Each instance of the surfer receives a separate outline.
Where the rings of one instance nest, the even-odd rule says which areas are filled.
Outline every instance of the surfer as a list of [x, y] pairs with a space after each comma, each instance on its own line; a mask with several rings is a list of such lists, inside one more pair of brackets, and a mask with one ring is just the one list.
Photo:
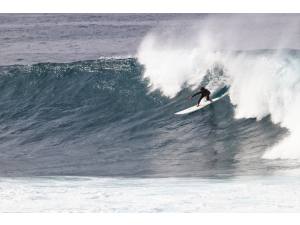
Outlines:
[[189, 97], [189, 99], [192, 99], [193, 97], [198, 95], [201, 94], [201, 95], [198, 101], [197, 105], [198, 107], [201, 101], [205, 96], [207, 101], [211, 101], [212, 102], [211, 98], [210, 100], [210, 91], [207, 89], [203, 87], [201, 87], [200, 91], [196, 93]]

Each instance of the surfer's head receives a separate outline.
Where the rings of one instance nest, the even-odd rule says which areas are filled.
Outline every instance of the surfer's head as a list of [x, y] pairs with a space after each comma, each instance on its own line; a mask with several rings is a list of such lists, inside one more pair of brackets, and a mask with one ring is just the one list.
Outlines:
[[206, 89], [203, 87], [200, 88], [202, 92], [204, 90]]

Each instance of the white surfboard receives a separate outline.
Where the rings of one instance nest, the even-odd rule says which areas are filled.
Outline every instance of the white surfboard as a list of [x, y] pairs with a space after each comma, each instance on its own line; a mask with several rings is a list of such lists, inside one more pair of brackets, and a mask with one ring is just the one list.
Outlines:
[[177, 115], [182, 115], [191, 113], [196, 111], [202, 109], [207, 106], [214, 102], [215, 102], [227, 95], [227, 93], [223, 94], [222, 96], [212, 99], [212, 101], [207, 101], [203, 99], [200, 103], [200, 105], [198, 106], [196, 105], [181, 111], [174, 113]]

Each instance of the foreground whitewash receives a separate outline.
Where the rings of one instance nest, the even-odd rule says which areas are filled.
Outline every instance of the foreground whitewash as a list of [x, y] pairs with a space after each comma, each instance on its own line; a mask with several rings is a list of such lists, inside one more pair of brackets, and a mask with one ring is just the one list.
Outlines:
[[267, 178], [261, 177], [257, 178], [253, 177], [249, 178], [221, 180], [220, 179], [176, 178], [153, 178], [149, 179], [113, 178], [57, 177], [49, 177], [45, 178], [2, 178], [0, 184], [0, 211], [3, 212], [300, 212], [300, 180], [296, 177], [271, 177]]

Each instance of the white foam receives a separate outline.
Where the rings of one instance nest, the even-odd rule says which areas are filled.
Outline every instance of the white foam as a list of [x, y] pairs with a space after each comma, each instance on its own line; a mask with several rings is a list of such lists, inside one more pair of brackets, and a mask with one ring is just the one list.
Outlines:
[[[279, 51], [271, 53], [257, 54], [246, 52], [237, 54], [230, 51], [224, 50], [224, 40], [217, 38], [214, 34], [209, 31], [200, 29], [199, 33], [191, 34], [190, 43], [187, 39], [183, 44], [176, 40], [176, 34], [167, 35], [162, 35], [158, 33], [151, 33], [144, 40], [139, 48], [138, 57], [139, 62], [145, 66], [145, 70], [144, 77], [150, 80], [151, 90], [160, 89], [166, 96], [173, 97], [181, 90], [185, 83], [193, 87], [198, 86], [208, 71], [212, 71], [216, 64], [224, 67], [224, 73], [221, 77], [217, 73], [212, 75], [212, 80], [207, 87], [213, 91], [227, 84], [230, 88], [229, 95], [232, 103], [236, 105], [235, 110], [235, 118], [255, 118], [259, 120], [268, 115], [271, 115], [271, 120], [275, 123], [287, 128], [291, 135], [273, 147], [267, 150], [263, 157], [272, 159], [277, 158], [287, 158], [300, 159], [300, 144], [297, 139], [300, 135], [299, 115], [300, 111], [300, 66], [299, 59], [294, 56]], [[237, 30], [232, 36], [239, 35]], [[228, 41], [229, 37], [227, 36], [223, 38]]]
[[239, 178], [223, 180], [215, 179], [187, 178], [166, 178], [148, 179], [102, 178], [68, 177], [28, 178], [0, 178], [0, 212], [252, 212], [299, 212], [300, 208], [300, 186], [299, 177], [281, 177], [260, 177], [239, 179]]
[[174, 97], [181, 89], [183, 84], [192, 85], [198, 84], [203, 78], [207, 69], [212, 67], [212, 66], [219, 61], [217, 59], [222, 56], [220, 53], [211, 51], [212, 46], [210, 46], [209, 39], [203, 37], [197, 41], [197, 47], [185, 46], [184, 48], [171, 42], [163, 44], [159, 44], [159, 40], [154, 36], [148, 35], [142, 43], [137, 57], [140, 63], [144, 65], [146, 69], [143, 77], [149, 79], [151, 83], [151, 90], [160, 89], [162, 90], [164, 94], [170, 97]]

